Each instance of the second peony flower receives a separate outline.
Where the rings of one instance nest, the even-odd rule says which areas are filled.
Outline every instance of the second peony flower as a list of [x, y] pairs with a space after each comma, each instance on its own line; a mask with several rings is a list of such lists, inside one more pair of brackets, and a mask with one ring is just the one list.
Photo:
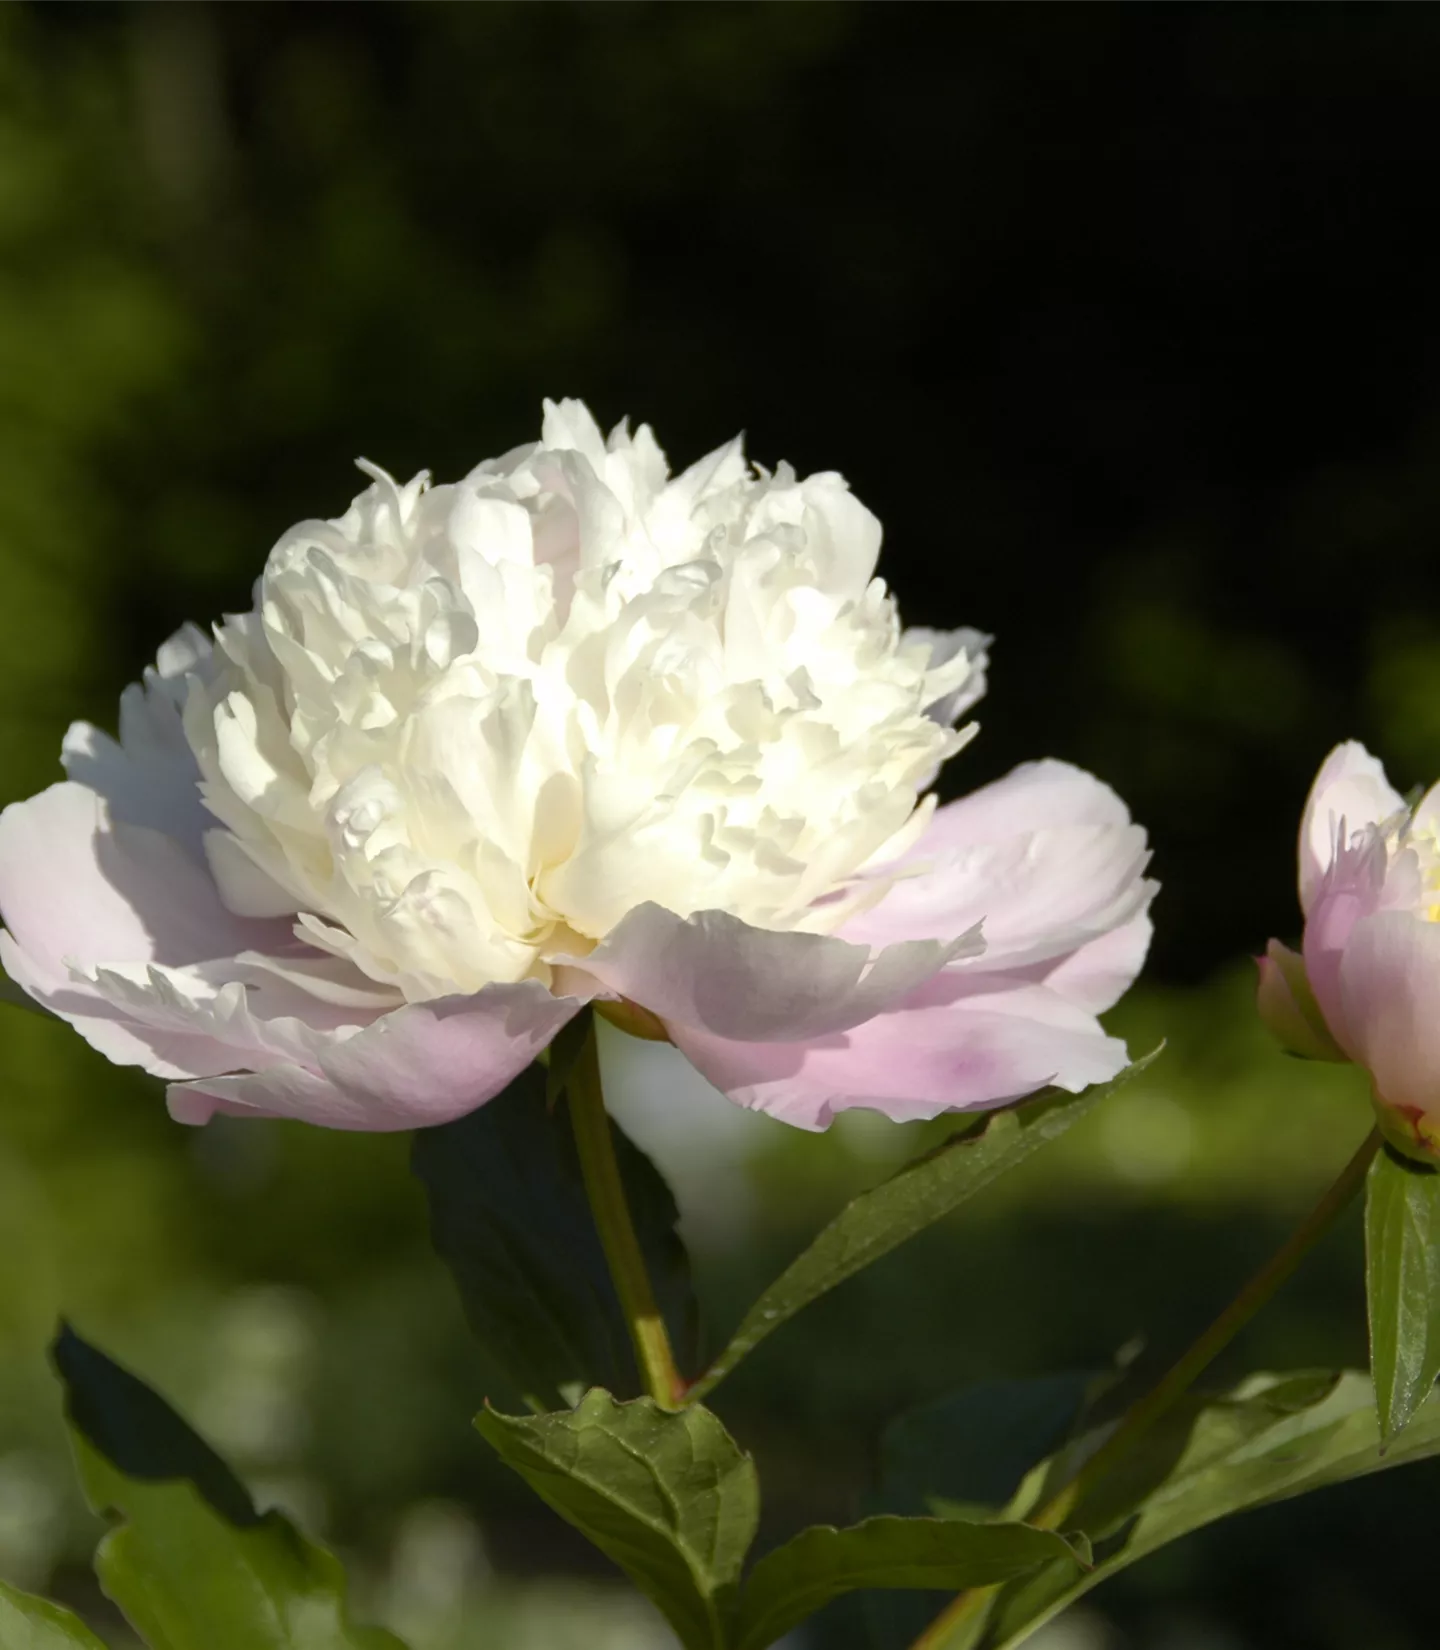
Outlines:
[[1393, 1146], [1422, 1160], [1440, 1157], [1440, 818], [1440, 784], [1410, 803], [1392, 787], [1379, 760], [1355, 741], [1336, 746], [1321, 766], [1304, 811], [1299, 838], [1299, 893], [1306, 921], [1301, 954], [1273, 940], [1260, 963], [1259, 1006], [1262, 1017], [1288, 1050], [1306, 1057], [1353, 1061], [1369, 1071], [1380, 1125]]
[[582, 403], [546, 404], [541, 437], [447, 485], [397, 484], [380, 470], [342, 518], [298, 524], [270, 552], [249, 612], [176, 635], [121, 703], [119, 740], [77, 723], [62, 746], [66, 780], [0, 815], [0, 956], [11, 979], [110, 1058], [166, 1078], [172, 1115], [199, 1124], [217, 1112], [296, 1117], [336, 1128], [402, 1129], [455, 1118], [495, 1095], [586, 1004], [675, 1045], [730, 1098], [809, 1129], [857, 1105], [903, 1120], [1008, 1103], [1050, 1082], [1074, 1091], [1117, 1074], [1126, 1051], [1097, 1021], [1138, 974], [1150, 937], [1146, 837], [1108, 786], [1068, 764], [1043, 760], [942, 808], [929, 787], [975, 730], [956, 725], [983, 693], [987, 637], [904, 629], [876, 568], [882, 529], [839, 476], [752, 466], [737, 439], [674, 477], [648, 426], [603, 435]]

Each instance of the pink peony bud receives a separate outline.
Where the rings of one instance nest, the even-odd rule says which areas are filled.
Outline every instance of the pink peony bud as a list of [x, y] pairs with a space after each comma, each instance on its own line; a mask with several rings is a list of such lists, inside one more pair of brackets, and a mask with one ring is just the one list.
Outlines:
[[1339, 745], [1323, 763], [1306, 805], [1299, 842], [1299, 894], [1306, 921], [1302, 957], [1273, 941], [1260, 965], [1259, 1005], [1262, 1018], [1287, 1048], [1314, 1058], [1349, 1058], [1369, 1071], [1380, 1127], [1396, 1147], [1415, 1157], [1440, 1157], [1440, 785], [1411, 807], [1390, 785], [1379, 762], [1357, 742]]

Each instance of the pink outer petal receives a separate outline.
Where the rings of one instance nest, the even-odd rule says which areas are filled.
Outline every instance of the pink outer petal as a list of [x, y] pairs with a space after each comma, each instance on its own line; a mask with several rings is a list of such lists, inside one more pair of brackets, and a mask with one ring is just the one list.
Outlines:
[[8, 933], [0, 930], [0, 960], [8, 976], [37, 1002], [72, 1026], [90, 1045], [115, 1064], [138, 1066], [162, 1078], [192, 1077], [200, 1072], [229, 1068], [238, 1063], [233, 1054], [198, 1027], [184, 1032], [136, 1023], [126, 1012], [103, 999], [90, 984], [83, 982], [59, 985], [36, 970]]
[[1044, 976], [1047, 987], [1092, 1014], [1101, 1013], [1113, 1006], [1134, 982], [1143, 967], [1153, 933], [1153, 924], [1147, 912], [1142, 912], [1121, 926], [1083, 945]]
[[1053, 1083], [1073, 1092], [1116, 1075], [1126, 1064], [1125, 1044], [1106, 1035], [1092, 1016], [1043, 985], [1019, 984], [948, 969], [913, 992], [901, 1005], [849, 1030], [803, 1043], [763, 1044], [731, 1041], [681, 1026], [671, 1026], [674, 1041], [703, 1075], [735, 1101], [806, 1129], [824, 1129], [838, 1111], [859, 1107], [878, 1110], [897, 1122], [932, 1117], [946, 1111], [991, 1109]]
[[106, 803], [87, 787], [65, 781], [0, 813], [0, 911], [10, 932], [0, 935], [0, 957], [9, 976], [43, 1006], [67, 1021], [97, 1050], [116, 1063], [138, 1065], [158, 1076], [173, 1078], [234, 1069], [249, 1062], [245, 1053], [215, 1033], [220, 1028], [208, 1014], [154, 1014], [117, 999], [93, 974], [104, 965], [184, 965], [259, 949], [282, 952], [297, 950], [288, 925], [239, 919], [224, 908], [207, 873], [180, 844], [157, 830], [114, 822]]
[[294, 1118], [331, 1128], [382, 1131], [431, 1126], [462, 1116], [494, 1096], [541, 1051], [583, 1005], [582, 997], [556, 997], [537, 981], [490, 985], [473, 996], [445, 998], [396, 1010], [350, 1036], [328, 1038], [317, 1047], [313, 1066], [277, 1065], [262, 1072], [213, 1077], [172, 1086], [167, 1093], [171, 1115], [181, 1122], [202, 1123], [217, 1111]]
[[605, 989], [631, 999], [666, 1021], [718, 1037], [763, 1042], [792, 1042], [820, 1036], [866, 1021], [903, 997], [957, 956], [976, 955], [981, 948], [977, 932], [942, 941], [930, 938], [889, 946], [873, 958], [869, 947], [826, 936], [758, 929], [727, 913], [706, 910], [684, 919], [652, 903], [634, 908], [592, 954], [572, 961]]
[[1042, 828], [1090, 825], [1125, 827], [1132, 823], [1124, 802], [1111, 788], [1084, 770], [1053, 758], [1023, 763], [1000, 779], [938, 810], [925, 836], [899, 863], [927, 860], [949, 850], [987, 843]]
[[1440, 926], [1401, 911], [1383, 911], [1362, 918], [1353, 926], [1340, 968], [1340, 990], [1353, 1056], [1370, 1070], [1378, 1096], [1392, 1106], [1415, 1109], [1440, 1118]]
[[1306, 975], [1318, 1006], [1336, 1042], [1353, 1058], [1360, 1058], [1350, 1032], [1346, 1005], [1341, 986], [1341, 966], [1356, 925], [1388, 903], [1386, 883], [1394, 878], [1382, 837], [1373, 831], [1352, 846], [1344, 846], [1313, 889], [1302, 944]]
[[[1009, 971], [1062, 958], [1139, 919], [1158, 888], [1142, 876], [1149, 856], [1144, 831], [1131, 823], [1123, 802], [1106, 786], [1083, 771], [1054, 761], [1025, 765], [994, 784], [938, 810], [917, 844], [897, 862], [876, 868], [877, 877], [901, 873], [877, 905], [849, 920], [841, 930], [842, 936], [873, 945], [954, 931], [982, 921], [986, 952], [971, 968]], [[1131, 944], [1109, 952], [1113, 960], [1133, 956], [1136, 973], [1145, 953]], [[1133, 971], [1110, 995], [1110, 1003], [1134, 980]]]
[[1299, 840], [1299, 893], [1301, 908], [1307, 915], [1335, 856], [1336, 834], [1343, 820], [1347, 840], [1366, 826], [1383, 822], [1405, 809], [1404, 800], [1388, 782], [1382, 764], [1357, 742], [1349, 741], [1336, 746], [1323, 762], [1311, 789], [1302, 818]]
[[284, 948], [289, 926], [237, 918], [222, 905], [210, 876], [174, 840], [150, 828], [112, 822], [105, 804], [93, 791], [72, 782], [63, 782], [0, 813], [0, 914], [19, 949], [28, 957], [35, 975], [57, 985], [68, 980], [70, 963], [86, 968], [105, 963], [155, 962], [181, 964], [242, 952]]

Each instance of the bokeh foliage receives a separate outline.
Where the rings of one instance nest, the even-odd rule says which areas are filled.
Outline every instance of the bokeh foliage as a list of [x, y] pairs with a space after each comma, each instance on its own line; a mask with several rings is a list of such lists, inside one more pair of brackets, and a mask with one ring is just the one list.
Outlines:
[[[1404, 787], [1440, 773], [1440, 400], [1429, 214], [1440, 25], [1429, 8], [984, 9], [830, 5], [274, 5], [13, 5], [0, 11], [0, 782], [7, 801], [47, 784], [69, 719], [112, 720], [116, 695], [177, 623], [242, 605], [266, 547], [289, 521], [344, 508], [354, 455], [446, 477], [532, 433], [541, 394], [583, 393], [604, 419], [645, 416], [682, 462], [745, 426], [757, 457], [843, 469], [887, 524], [887, 571], [912, 620], [983, 625], [1000, 638], [983, 733], [947, 783], [963, 787], [1041, 752], [1085, 762], [1116, 784], [1154, 834], [1163, 894], [1154, 980], [1117, 1019], [1138, 1050], [1170, 1037], [1166, 1061], [975, 1209], [815, 1308], [738, 1375], [721, 1408], [783, 1486], [768, 1507], [777, 1537], [807, 1518], [852, 1518], [881, 1420], [961, 1379], [1103, 1361], [1141, 1328], [1159, 1357], [1225, 1292], [1349, 1149], [1364, 1117], [1353, 1076], [1285, 1063], [1252, 1025], [1239, 954], [1294, 928], [1293, 824], [1311, 772], [1335, 737], [1370, 739]], [[584, 1555], [489, 1465], [467, 1426], [485, 1383], [448, 1284], [430, 1257], [404, 1143], [250, 1124], [190, 1134], [165, 1120], [154, 1085], [111, 1069], [60, 1028], [7, 1012], [0, 1035], [0, 1573], [76, 1582], [87, 1537], [41, 1352], [61, 1307], [173, 1393], [254, 1476], [367, 1560], [372, 1591], [441, 1646], [456, 1599], [504, 1646], [597, 1644], [602, 1610], [627, 1648], [651, 1631], [622, 1598], [581, 1593], [542, 1618], [517, 1576], [574, 1572]], [[1197, 1619], [1243, 1643], [1425, 1645], [1425, 1615], [1393, 1575], [1381, 1602], [1382, 1537], [1434, 1497], [1434, 1472], [1422, 1468], [1180, 1547], [1096, 1598], [1147, 1645]], [[753, 1129], [699, 1257], [717, 1334], [844, 1195], [914, 1148], [913, 1133], [860, 1123], [825, 1140]], [[1242, 1349], [1271, 1368], [1362, 1356], [1358, 1231], [1326, 1248]]]

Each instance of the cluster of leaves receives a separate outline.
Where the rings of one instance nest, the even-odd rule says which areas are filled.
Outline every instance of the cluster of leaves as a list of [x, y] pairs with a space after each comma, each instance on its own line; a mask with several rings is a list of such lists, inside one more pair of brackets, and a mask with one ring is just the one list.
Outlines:
[[[487, 1108], [416, 1138], [414, 1165], [428, 1196], [436, 1246], [450, 1267], [476, 1332], [527, 1407], [514, 1414], [487, 1404], [476, 1425], [498, 1456], [653, 1599], [686, 1650], [763, 1650], [838, 1595], [863, 1590], [876, 1650], [901, 1650], [920, 1632], [928, 1650], [1010, 1650], [1098, 1582], [1196, 1528], [1250, 1507], [1440, 1452], [1440, 1403], [1431, 1391], [1440, 1355], [1433, 1223], [1440, 1177], [1382, 1151], [1369, 1173], [1368, 1248], [1375, 1386], [1361, 1374], [1254, 1375], [1225, 1394], [1187, 1397], [1076, 1500], [1060, 1532], [1029, 1522], [1105, 1443], [1126, 1393], [1123, 1379], [1083, 1374], [975, 1386], [898, 1421], [887, 1434], [871, 1515], [850, 1527], [810, 1526], [752, 1562], [761, 1504], [756, 1464], [703, 1402], [766, 1335], [855, 1272], [971, 1197], [1086, 1113], [1107, 1090], [1047, 1095], [973, 1123], [846, 1206], [755, 1304], [674, 1409], [639, 1395], [626, 1328], [587, 1205], [561, 1084], [536, 1066]], [[117, 1520], [96, 1554], [100, 1584], [152, 1650], [400, 1649], [392, 1634], [349, 1621], [339, 1563], [275, 1512], [261, 1514], [227, 1465], [152, 1391], [66, 1328], [54, 1347], [82, 1481], [91, 1504]], [[615, 1128], [617, 1155], [664, 1314], [683, 1357], [693, 1363], [697, 1314], [671, 1196], [652, 1164]], [[86, 1626], [49, 1603], [0, 1590], [0, 1648], [38, 1650], [99, 1644]], [[945, 1593], [964, 1598], [926, 1631]]]

